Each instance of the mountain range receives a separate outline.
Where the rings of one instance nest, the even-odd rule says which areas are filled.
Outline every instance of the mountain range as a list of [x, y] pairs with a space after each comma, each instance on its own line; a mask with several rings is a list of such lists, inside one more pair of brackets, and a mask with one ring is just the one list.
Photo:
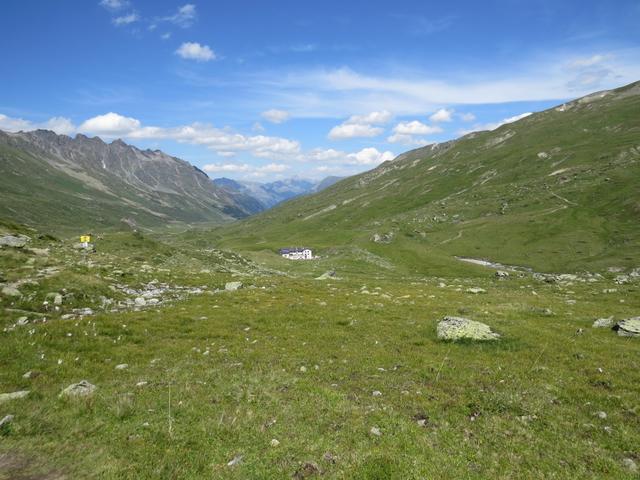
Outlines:
[[215, 185], [227, 191], [230, 196], [247, 211], [255, 213], [268, 209], [284, 201], [300, 196], [320, 191], [332, 185], [342, 179], [342, 177], [330, 176], [319, 181], [297, 178], [285, 179], [267, 183], [234, 180], [227, 178], [218, 178], [213, 180]]
[[80, 134], [73, 138], [44, 130], [10, 133], [0, 132], [0, 190], [2, 194], [0, 216], [28, 224], [44, 226], [56, 230], [81, 226], [85, 228], [106, 228], [116, 226], [122, 222], [147, 227], [180, 223], [221, 223], [244, 217], [254, 212], [246, 209], [236, 200], [242, 196], [232, 195], [212, 182], [206, 174], [185, 161], [156, 150], [142, 150], [118, 140], [107, 144], [98, 137], [90, 138]]

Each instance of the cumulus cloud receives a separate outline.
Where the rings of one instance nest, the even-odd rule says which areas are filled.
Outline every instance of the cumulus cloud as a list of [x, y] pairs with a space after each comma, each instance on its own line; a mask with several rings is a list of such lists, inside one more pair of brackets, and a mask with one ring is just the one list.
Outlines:
[[348, 163], [359, 165], [370, 165], [372, 166], [377, 165], [385, 161], [394, 160], [395, 156], [391, 151], [380, 152], [375, 147], [369, 147], [363, 149], [358, 152], [347, 155], [347, 157], [350, 161]]
[[191, 26], [197, 19], [197, 15], [196, 6], [193, 4], [186, 4], [181, 6], [175, 14], [164, 18], [163, 20], [168, 21], [182, 28], [187, 28]]
[[266, 120], [273, 123], [279, 124], [284, 122], [288, 120], [291, 116], [289, 112], [282, 110], [275, 109], [272, 109], [262, 112], [261, 116]]
[[69, 118], [61, 117], [54, 117], [44, 122], [36, 123], [20, 118], [13, 118], [3, 114], [0, 114], [0, 130], [11, 132], [26, 131], [31, 131], [39, 129], [44, 129], [53, 131], [58, 134], [70, 135], [76, 131], [76, 128]]
[[360, 137], [374, 137], [383, 133], [384, 129], [379, 127], [375, 127], [371, 125], [361, 124], [354, 124], [346, 123], [333, 127], [328, 134], [328, 138], [335, 140], [346, 139]]
[[185, 59], [195, 60], [200, 62], [204, 62], [216, 59], [216, 54], [210, 47], [206, 45], [202, 45], [196, 42], [185, 42], [177, 49], [175, 53], [181, 57]]
[[408, 135], [421, 135], [439, 133], [443, 131], [441, 127], [435, 126], [430, 126], [416, 120], [412, 121], [399, 123], [393, 128], [393, 132], [397, 134]]
[[592, 67], [612, 58], [612, 56], [610, 55], [597, 54], [587, 57], [577, 58], [569, 62], [569, 67], [579, 69], [587, 67]]
[[114, 18], [113, 23], [117, 26], [121, 26], [130, 24], [138, 21], [140, 18], [138, 14], [134, 12], [133, 12], [126, 15]]
[[215, 163], [213, 164], [207, 164], [203, 166], [203, 170], [209, 173], [238, 174], [243, 174], [242, 177], [262, 177], [268, 175], [283, 173], [291, 168], [287, 164], [282, 164], [272, 163], [260, 166], [255, 166], [245, 163]]
[[476, 116], [472, 113], [460, 113], [458, 115], [461, 120], [465, 122], [471, 122], [475, 120], [476, 118]]
[[423, 138], [415, 138], [414, 135], [428, 135], [443, 132], [442, 128], [438, 126], [433, 126], [427, 125], [415, 119], [414, 121], [400, 122], [393, 129], [393, 134], [386, 139], [390, 143], [400, 144], [410, 146], [422, 146], [431, 143], [433, 143]]
[[130, 3], [129, 2], [128, 0], [101, 0], [99, 4], [106, 9], [115, 11], [118, 10], [128, 7]]
[[470, 129], [464, 129], [457, 132], [462, 135], [478, 131], [494, 130], [506, 124], [512, 123], [527, 117], [533, 113], [531, 112], [526, 112], [521, 114], [506, 118], [501, 120], [497, 122], [488, 123], [484, 124], [476, 124]]
[[140, 128], [141, 125], [139, 120], [130, 117], [126, 117], [110, 111], [109, 113], [91, 118], [82, 123], [78, 129], [82, 132], [106, 136], [125, 136]]
[[429, 117], [432, 122], [448, 122], [452, 121], [452, 118], [454, 111], [453, 109], [445, 109], [443, 108], [438, 110], [433, 114]]
[[383, 133], [384, 129], [375, 125], [383, 125], [391, 121], [392, 115], [389, 111], [384, 110], [382, 111], [375, 111], [365, 115], [354, 115], [341, 124], [332, 128], [328, 134], [328, 138], [335, 140], [362, 137], [374, 137]]

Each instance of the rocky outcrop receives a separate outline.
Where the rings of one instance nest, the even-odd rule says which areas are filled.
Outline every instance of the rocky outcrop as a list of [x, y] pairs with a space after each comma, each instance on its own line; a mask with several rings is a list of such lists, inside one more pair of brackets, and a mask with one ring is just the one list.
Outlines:
[[626, 319], [617, 322], [613, 328], [619, 336], [632, 337], [640, 337], [640, 316], [630, 318]]
[[486, 324], [461, 317], [446, 316], [438, 323], [437, 330], [437, 337], [442, 340], [459, 340], [463, 339], [478, 340], [495, 340], [501, 337], [499, 334], [492, 331], [490, 327]]

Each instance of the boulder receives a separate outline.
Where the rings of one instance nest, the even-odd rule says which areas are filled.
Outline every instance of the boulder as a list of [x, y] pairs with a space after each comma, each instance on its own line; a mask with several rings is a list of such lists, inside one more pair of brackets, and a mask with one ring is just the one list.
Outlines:
[[97, 387], [86, 380], [81, 380], [80, 382], [70, 385], [62, 391], [59, 395], [59, 397], [88, 397], [93, 394]]
[[510, 276], [509, 272], [503, 270], [499, 270], [497, 271], [496, 271], [495, 275], [497, 278], [504, 279], [508, 278]]
[[3, 287], [1, 291], [4, 296], [15, 297], [21, 297], [22, 295], [18, 289], [11, 285], [8, 285]]
[[330, 270], [315, 278], [317, 280], [325, 280], [329, 279], [334, 278], [336, 277], [336, 273], [334, 270]]
[[499, 334], [492, 331], [490, 327], [486, 324], [461, 317], [446, 316], [438, 323], [437, 330], [437, 337], [442, 340], [457, 340], [461, 339], [482, 340], [495, 340], [501, 337]]
[[235, 291], [242, 288], [243, 286], [242, 282], [236, 281], [234, 282], [227, 282], [225, 285], [225, 290], [228, 291]]
[[612, 316], [607, 318], [600, 318], [596, 319], [593, 323], [592, 328], [610, 328], [614, 324], [614, 320]]
[[22, 391], [18, 391], [9, 393], [6, 393], [0, 394], [0, 404], [2, 404], [9, 401], [23, 398], [29, 395], [30, 391], [26, 390]]
[[465, 290], [469, 293], [476, 294], [486, 293], [486, 290], [479, 287], [472, 287]]
[[135, 305], [140, 307], [145, 306], [146, 306], [147, 302], [145, 298], [143, 297], [136, 297], [134, 301]]
[[6, 235], [1, 237], [0, 238], [0, 246], [5, 246], [17, 248], [22, 248], [30, 241], [29, 237], [22, 235], [15, 236], [11, 235]]
[[619, 321], [613, 326], [613, 330], [617, 331], [619, 336], [640, 337], [640, 316], [637, 316]]

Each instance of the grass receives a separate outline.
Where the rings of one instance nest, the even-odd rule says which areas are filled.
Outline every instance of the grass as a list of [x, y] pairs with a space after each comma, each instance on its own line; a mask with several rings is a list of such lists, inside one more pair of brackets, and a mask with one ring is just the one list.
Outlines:
[[[613, 288], [611, 276], [595, 283], [549, 284], [524, 276], [498, 282], [491, 270], [449, 260], [451, 276], [406, 275], [345, 254], [313, 262], [289, 262], [266, 252], [253, 255], [258, 264], [206, 248], [183, 250], [179, 244], [122, 234], [105, 235], [88, 267], [72, 262], [80, 254], [58, 241], [49, 259], [35, 258], [34, 269], [58, 264], [61, 272], [31, 289], [18, 306], [27, 311], [40, 311], [43, 294], [66, 284], [98, 315], [62, 321], [60, 315], [83, 302], [67, 305], [59, 312], [46, 312], [48, 319], [4, 332], [0, 344], [0, 392], [31, 389], [29, 397], [0, 405], [0, 416], [15, 414], [15, 421], [1, 433], [0, 453], [23, 459], [19, 470], [9, 468], [4, 478], [55, 473], [74, 478], [280, 478], [293, 476], [307, 461], [316, 464], [324, 478], [634, 478], [621, 465], [624, 458], [640, 459], [638, 339], [617, 337], [612, 331], [589, 328], [595, 317], [614, 315], [617, 319], [637, 314], [640, 304], [637, 284], [615, 285], [616, 293], [601, 293], [606, 288]], [[155, 308], [114, 313], [100, 311], [98, 303], [104, 287], [122, 281], [135, 286], [157, 277], [177, 284], [204, 285], [211, 291]], [[488, 344], [440, 342], [435, 337], [436, 322], [445, 315], [463, 315], [486, 323], [504, 336], [499, 342]], [[85, 378], [99, 387], [91, 400], [75, 401], [57, 398], [63, 387]], [[0, 254], [6, 276], [13, 276], [19, 264], [33, 257], [26, 252], [3, 249]], [[231, 279], [241, 279], [247, 287], [236, 292], [212, 293]], [[331, 265], [341, 280], [318, 281], [312, 279]], [[21, 313], [4, 310], [2, 327], [10, 327]], [[476, 296], [464, 291], [473, 285], [488, 291]], [[29, 380], [21, 376], [28, 370], [41, 374]], [[226, 466], [237, 455], [243, 458], [237, 466]], [[370, 434], [372, 426], [381, 430], [381, 437]], [[606, 420], [595, 416], [597, 411], [607, 412]], [[2, 308], [15, 308], [4, 298]], [[129, 369], [114, 369], [125, 362]]]

